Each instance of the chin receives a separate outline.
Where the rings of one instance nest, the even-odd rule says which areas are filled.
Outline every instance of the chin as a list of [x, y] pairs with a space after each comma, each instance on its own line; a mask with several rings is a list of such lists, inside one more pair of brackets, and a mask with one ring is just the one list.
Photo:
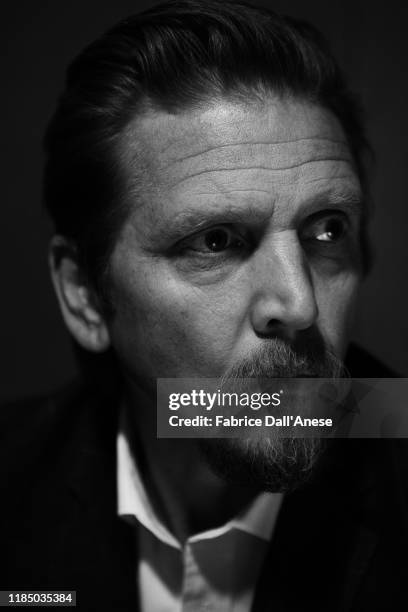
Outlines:
[[216, 475], [225, 481], [236, 485], [261, 491], [274, 492], [285, 492], [292, 491], [302, 486], [311, 478], [322, 455], [327, 441], [319, 438], [267, 438], [257, 439], [217, 438], [217, 439], [200, 439], [200, 448], [209, 466]]

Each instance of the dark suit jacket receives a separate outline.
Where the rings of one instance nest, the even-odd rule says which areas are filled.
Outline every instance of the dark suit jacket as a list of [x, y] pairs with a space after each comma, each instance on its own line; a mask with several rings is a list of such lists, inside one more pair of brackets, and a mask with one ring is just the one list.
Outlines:
[[[79, 610], [136, 611], [137, 607], [135, 576], [137, 549], [131, 527], [116, 516], [116, 457], [117, 403], [104, 390], [75, 385], [52, 398], [15, 404], [1, 409], [0, 496], [0, 590], [76, 590]], [[301, 490], [286, 496], [278, 520], [273, 540], [257, 587], [253, 611], [338, 611], [371, 612], [389, 609], [408, 610], [408, 565], [407, 442], [403, 440], [337, 440], [313, 480]], [[349, 367], [354, 377], [388, 377], [391, 373], [367, 355], [353, 349], [349, 357]]]

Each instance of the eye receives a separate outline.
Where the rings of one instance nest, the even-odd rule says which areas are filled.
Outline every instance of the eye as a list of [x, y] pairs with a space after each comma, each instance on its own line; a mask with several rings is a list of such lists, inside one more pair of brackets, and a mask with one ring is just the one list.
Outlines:
[[315, 237], [317, 240], [327, 242], [334, 242], [342, 238], [346, 231], [346, 225], [344, 221], [338, 218], [332, 218], [321, 222], [321, 226], [322, 232], [319, 227], [319, 233]]
[[322, 216], [309, 222], [303, 233], [303, 237], [308, 240], [317, 241], [323, 243], [336, 243], [343, 239], [347, 233], [348, 229], [348, 222], [346, 216], [340, 213], [330, 214], [325, 213], [325, 216]]
[[219, 226], [204, 231], [183, 241], [182, 245], [184, 249], [204, 253], [218, 253], [233, 249], [239, 249], [245, 247], [245, 242], [244, 240], [237, 230], [234, 229], [227, 226]]

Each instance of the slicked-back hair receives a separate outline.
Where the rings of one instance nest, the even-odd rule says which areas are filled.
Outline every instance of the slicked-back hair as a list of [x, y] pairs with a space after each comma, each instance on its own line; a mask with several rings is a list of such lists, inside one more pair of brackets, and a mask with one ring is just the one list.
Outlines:
[[[122, 21], [85, 49], [68, 68], [65, 88], [45, 136], [46, 162], [44, 188], [46, 206], [55, 224], [56, 232], [65, 236], [75, 244], [79, 260], [102, 298], [104, 294], [104, 277], [115, 240], [129, 209], [118, 151], [121, 137], [130, 121], [153, 108], [180, 114], [187, 109], [200, 108], [212, 101], [226, 98], [237, 100], [265, 99], [268, 94], [295, 96], [330, 110], [339, 120], [349, 144], [361, 182], [365, 183], [363, 160], [366, 144], [358, 107], [322, 35], [308, 24], [244, 2], [204, 0], [171, 0]], [[139, 151], [140, 171], [143, 171], [143, 151]], [[365, 232], [362, 236], [362, 250], [366, 250]]]

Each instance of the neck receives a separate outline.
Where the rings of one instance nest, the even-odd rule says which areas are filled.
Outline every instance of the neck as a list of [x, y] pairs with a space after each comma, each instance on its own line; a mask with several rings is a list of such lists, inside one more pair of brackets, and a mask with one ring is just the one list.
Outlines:
[[156, 401], [149, 392], [133, 387], [126, 397], [126, 408], [130, 426], [131, 436], [130, 443], [141, 473], [148, 496], [158, 517], [181, 543], [193, 534], [220, 526], [239, 513], [257, 494], [256, 490], [240, 487], [226, 482], [220, 478], [210, 469], [201, 452], [197, 439], [175, 439], [157, 438], [156, 427]]

